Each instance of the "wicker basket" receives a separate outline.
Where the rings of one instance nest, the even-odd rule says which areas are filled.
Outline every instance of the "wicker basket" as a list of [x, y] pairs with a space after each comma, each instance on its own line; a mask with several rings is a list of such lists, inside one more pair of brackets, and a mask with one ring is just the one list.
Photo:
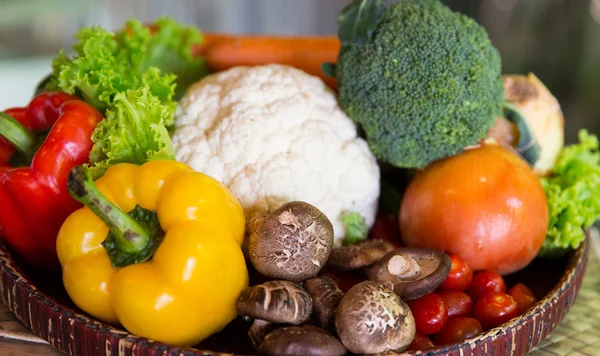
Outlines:
[[[64, 293], [59, 277], [50, 275], [36, 276], [36, 273], [19, 267], [25, 265], [15, 260], [4, 245], [0, 245], [0, 273], [2, 280], [0, 287], [0, 294], [3, 301], [22, 323], [35, 334], [57, 348], [73, 355], [182, 355], [186, 356], [199, 355], [224, 355], [235, 351], [230, 351], [233, 329], [223, 338], [216, 338], [200, 346], [205, 350], [221, 350], [221, 353], [196, 349], [183, 349], [171, 347], [129, 334], [123, 331], [93, 320], [75, 310]], [[562, 271], [562, 276], [550, 291], [529, 311], [497, 328], [491, 330], [463, 343], [414, 353], [405, 353], [401, 355], [524, 355], [542, 342], [560, 323], [571, 308], [580, 289], [585, 271], [590, 247], [590, 238], [568, 256], [558, 268]], [[547, 270], [547, 266], [538, 266], [537, 269], [528, 267], [531, 273], [538, 275]], [[248, 337], [237, 337], [237, 341]], [[544, 280], [541, 274], [537, 280]]]

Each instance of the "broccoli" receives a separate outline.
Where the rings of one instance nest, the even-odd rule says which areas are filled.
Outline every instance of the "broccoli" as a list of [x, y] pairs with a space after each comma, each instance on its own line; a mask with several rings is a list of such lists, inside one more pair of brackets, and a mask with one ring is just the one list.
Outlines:
[[502, 114], [501, 108], [504, 97], [500, 54], [492, 44], [484, 28], [467, 16], [454, 12], [437, 0], [406, 0], [386, 7], [381, 0], [356, 0], [342, 10], [338, 18], [339, 34], [342, 45], [335, 67], [323, 66], [324, 70], [333, 69], [338, 82], [339, 100], [346, 113], [362, 128], [372, 151], [379, 160], [400, 168], [421, 168], [433, 161], [459, 153], [466, 147], [479, 142]]

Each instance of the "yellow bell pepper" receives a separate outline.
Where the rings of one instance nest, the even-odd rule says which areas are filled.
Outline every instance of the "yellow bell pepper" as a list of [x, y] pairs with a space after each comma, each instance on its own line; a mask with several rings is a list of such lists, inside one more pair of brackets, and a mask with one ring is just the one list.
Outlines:
[[85, 205], [68, 217], [61, 227], [57, 239], [57, 252], [62, 268], [64, 285], [71, 299], [83, 311], [104, 322], [122, 326], [133, 334], [177, 346], [192, 346], [222, 329], [237, 316], [235, 302], [240, 292], [248, 286], [248, 273], [241, 247], [244, 237], [245, 221], [242, 207], [231, 191], [214, 179], [176, 161], [160, 160], [138, 165], [121, 163], [111, 167], [95, 183], [86, 167], [76, 167], [70, 173], [68, 184], [71, 195]]

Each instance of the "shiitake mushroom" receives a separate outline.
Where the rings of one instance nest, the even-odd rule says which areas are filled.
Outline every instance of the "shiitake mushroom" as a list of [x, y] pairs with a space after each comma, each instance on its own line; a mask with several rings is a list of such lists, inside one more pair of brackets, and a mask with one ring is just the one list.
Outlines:
[[451, 268], [452, 262], [449, 256], [441, 251], [435, 249], [421, 248], [402, 248], [391, 251], [387, 254], [368, 270], [367, 274], [370, 280], [378, 282], [390, 289], [400, 296], [403, 300], [407, 301], [416, 299], [436, 289], [445, 279], [449, 273]]
[[303, 284], [307, 292], [311, 295], [313, 302], [314, 318], [317, 324], [322, 328], [331, 332], [335, 332], [335, 312], [344, 294], [333, 279], [325, 275], [316, 277], [306, 280]]
[[248, 226], [249, 234], [248, 252], [252, 265], [263, 275], [271, 278], [299, 282], [316, 276], [328, 260], [333, 246], [334, 236], [333, 226], [327, 217], [315, 207], [307, 203], [297, 201], [286, 203], [269, 215], [253, 219]]
[[258, 349], [258, 353], [262, 355], [287, 356], [294, 356], [317, 355], [330, 356], [345, 355], [347, 351], [340, 341], [323, 329], [310, 325], [305, 325], [301, 326], [286, 326], [276, 329], [268, 334]]
[[307, 321], [311, 317], [313, 309], [313, 304], [312, 299], [308, 292], [299, 285], [289, 281], [269, 281], [262, 284], [249, 287], [243, 290], [238, 297], [236, 303], [236, 307], [238, 314], [246, 319], [254, 319], [248, 333], [255, 347], [261, 344], [263, 338], [274, 326], [271, 324], [282, 324], [299, 325]]
[[385, 352], [389, 350], [400, 352], [405, 350], [409, 346], [413, 339], [416, 331], [415, 320], [408, 306], [393, 291], [374, 281], [365, 281], [356, 285], [348, 291], [342, 299], [336, 311], [335, 323], [338, 336], [345, 347], [353, 353], [362, 354], [376, 354]]
[[352, 245], [334, 248], [327, 262], [328, 267], [340, 271], [349, 271], [356, 270], [370, 266], [374, 264], [382, 258], [387, 253], [393, 250], [394, 246], [388, 241], [377, 239], [369, 239]]

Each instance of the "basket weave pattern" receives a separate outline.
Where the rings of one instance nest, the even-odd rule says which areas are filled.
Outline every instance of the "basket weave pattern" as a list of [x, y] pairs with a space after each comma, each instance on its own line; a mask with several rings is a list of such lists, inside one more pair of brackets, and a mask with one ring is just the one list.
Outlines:
[[[587, 243], [571, 255], [567, 272], [553, 291], [532, 309], [523, 315], [462, 344], [416, 353], [406, 353], [406, 355], [522, 355], [536, 346], [529, 355], [582, 355], [595, 356], [600, 355], [600, 264], [594, 252], [590, 254], [589, 270], [576, 304], [570, 309], [581, 286], [591, 244]], [[191, 356], [220, 354], [189, 349], [182, 350], [134, 336], [92, 320], [61, 305], [39, 291], [24, 277], [6, 249], [0, 243], [0, 295], [2, 300], [21, 322], [37, 336], [67, 353], [79, 355], [174, 355]]]
[[590, 254], [587, 268], [587, 272], [584, 278], [583, 284], [576, 302], [564, 318], [563, 322], [544, 340], [527, 355], [529, 356], [542, 356], [557, 355], [580, 356], [584, 355], [589, 356], [595, 356], [600, 355], [600, 259], [596, 253], [592, 251]]

